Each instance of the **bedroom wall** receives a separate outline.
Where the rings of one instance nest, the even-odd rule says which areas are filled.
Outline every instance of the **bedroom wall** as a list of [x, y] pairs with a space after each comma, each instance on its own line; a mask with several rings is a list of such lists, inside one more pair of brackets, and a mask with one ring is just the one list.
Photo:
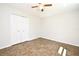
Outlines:
[[20, 10], [16, 8], [11, 7], [13, 6], [9, 6], [6, 4], [0, 4], [0, 49], [10, 46], [14, 44], [11, 40], [11, 30], [10, 25], [11, 27], [10, 21], [11, 21], [10, 17], [13, 13], [14, 14], [26, 17], [27, 19], [28, 17], [29, 27], [29, 34], [25, 34], [29, 36], [24, 40], [26, 41], [34, 39], [38, 37], [39, 37], [40, 31], [39, 32], [40, 23], [39, 25], [40, 21], [41, 20], [37, 19], [37, 16], [36, 18], [33, 16], [27, 13], [23, 12]]
[[43, 24], [42, 27], [43, 25], [42, 29], [43, 27], [42, 36], [42, 37], [57, 41], [69, 44], [77, 46], [79, 46], [79, 7], [74, 7], [76, 8], [70, 9], [70, 8], [66, 10], [54, 15], [55, 16], [50, 16], [45, 18], [42, 20]]
[[[0, 5], [0, 48], [2, 48], [9, 45], [10, 43], [10, 30], [9, 25], [10, 27], [9, 21], [9, 17], [7, 16], [9, 16], [6, 8], [4, 8], [4, 7], [1, 3]], [[6, 19], [7, 19], [7, 20], [6, 21]]]
[[29, 39], [34, 39], [40, 37], [41, 32], [40, 31], [40, 19], [36, 18], [38, 19], [32, 19], [34, 18], [30, 19], [28, 20], [30, 20], [29, 23]]

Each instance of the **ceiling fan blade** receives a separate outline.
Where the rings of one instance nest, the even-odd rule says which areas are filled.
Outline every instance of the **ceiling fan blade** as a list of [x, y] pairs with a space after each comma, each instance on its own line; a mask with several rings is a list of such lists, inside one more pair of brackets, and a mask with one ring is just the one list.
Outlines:
[[43, 6], [52, 6], [52, 4], [46, 4]]
[[35, 8], [39, 6], [37, 6], [32, 6], [32, 8]]

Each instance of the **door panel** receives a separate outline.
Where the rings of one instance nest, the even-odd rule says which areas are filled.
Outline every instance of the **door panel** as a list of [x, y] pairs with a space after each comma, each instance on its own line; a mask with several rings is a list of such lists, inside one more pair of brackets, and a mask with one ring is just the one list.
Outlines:
[[15, 43], [13, 44], [21, 42], [26, 41], [28, 37], [29, 27], [29, 22], [27, 18], [21, 16], [15, 15], [11, 15], [11, 39], [12, 43]]

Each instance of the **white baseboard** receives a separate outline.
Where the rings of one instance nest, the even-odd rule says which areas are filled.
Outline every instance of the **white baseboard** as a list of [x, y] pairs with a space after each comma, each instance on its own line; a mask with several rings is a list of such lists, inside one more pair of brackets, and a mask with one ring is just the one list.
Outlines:
[[[61, 41], [56, 40], [52, 38], [44, 37], [39, 36], [39, 37], [28, 38], [30, 39], [28, 41], [39, 38], [43, 38], [55, 41], [67, 44], [77, 46], [79, 47], [78, 45], [73, 44]], [[2, 47], [0, 47], [0, 49], [6, 48], [16, 44], [21, 43], [27, 41], [26, 39], [25, 41], [14, 43], [9, 44]]]
[[11, 46], [16, 44], [21, 43], [27, 41], [31, 41], [31, 40], [39, 38], [40, 37], [35, 37], [31, 38], [27, 38], [30, 40], [26, 40], [19, 42], [14, 42], [4, 46], [0, 47], [0, 49], [3, 49]]
[[60, 40], [48, 37], [41, 37], [43, 38], [55, 41], [67, 44], [79, 47], [79, 45], [77, 44], [75, 44], [71, 42], [62, 41]]

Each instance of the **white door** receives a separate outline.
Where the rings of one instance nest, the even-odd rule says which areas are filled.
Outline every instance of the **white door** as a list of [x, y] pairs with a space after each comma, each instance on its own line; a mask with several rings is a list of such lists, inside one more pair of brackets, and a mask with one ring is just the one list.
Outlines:
[[19, 43], [27, 40], [28, 38], [28, 34], [29, 30], [28, 32], [29, 28], [29, 22], [27, 18], [21, 16], [15, 15], [11, 15], [11, 40], [13, 44]]

